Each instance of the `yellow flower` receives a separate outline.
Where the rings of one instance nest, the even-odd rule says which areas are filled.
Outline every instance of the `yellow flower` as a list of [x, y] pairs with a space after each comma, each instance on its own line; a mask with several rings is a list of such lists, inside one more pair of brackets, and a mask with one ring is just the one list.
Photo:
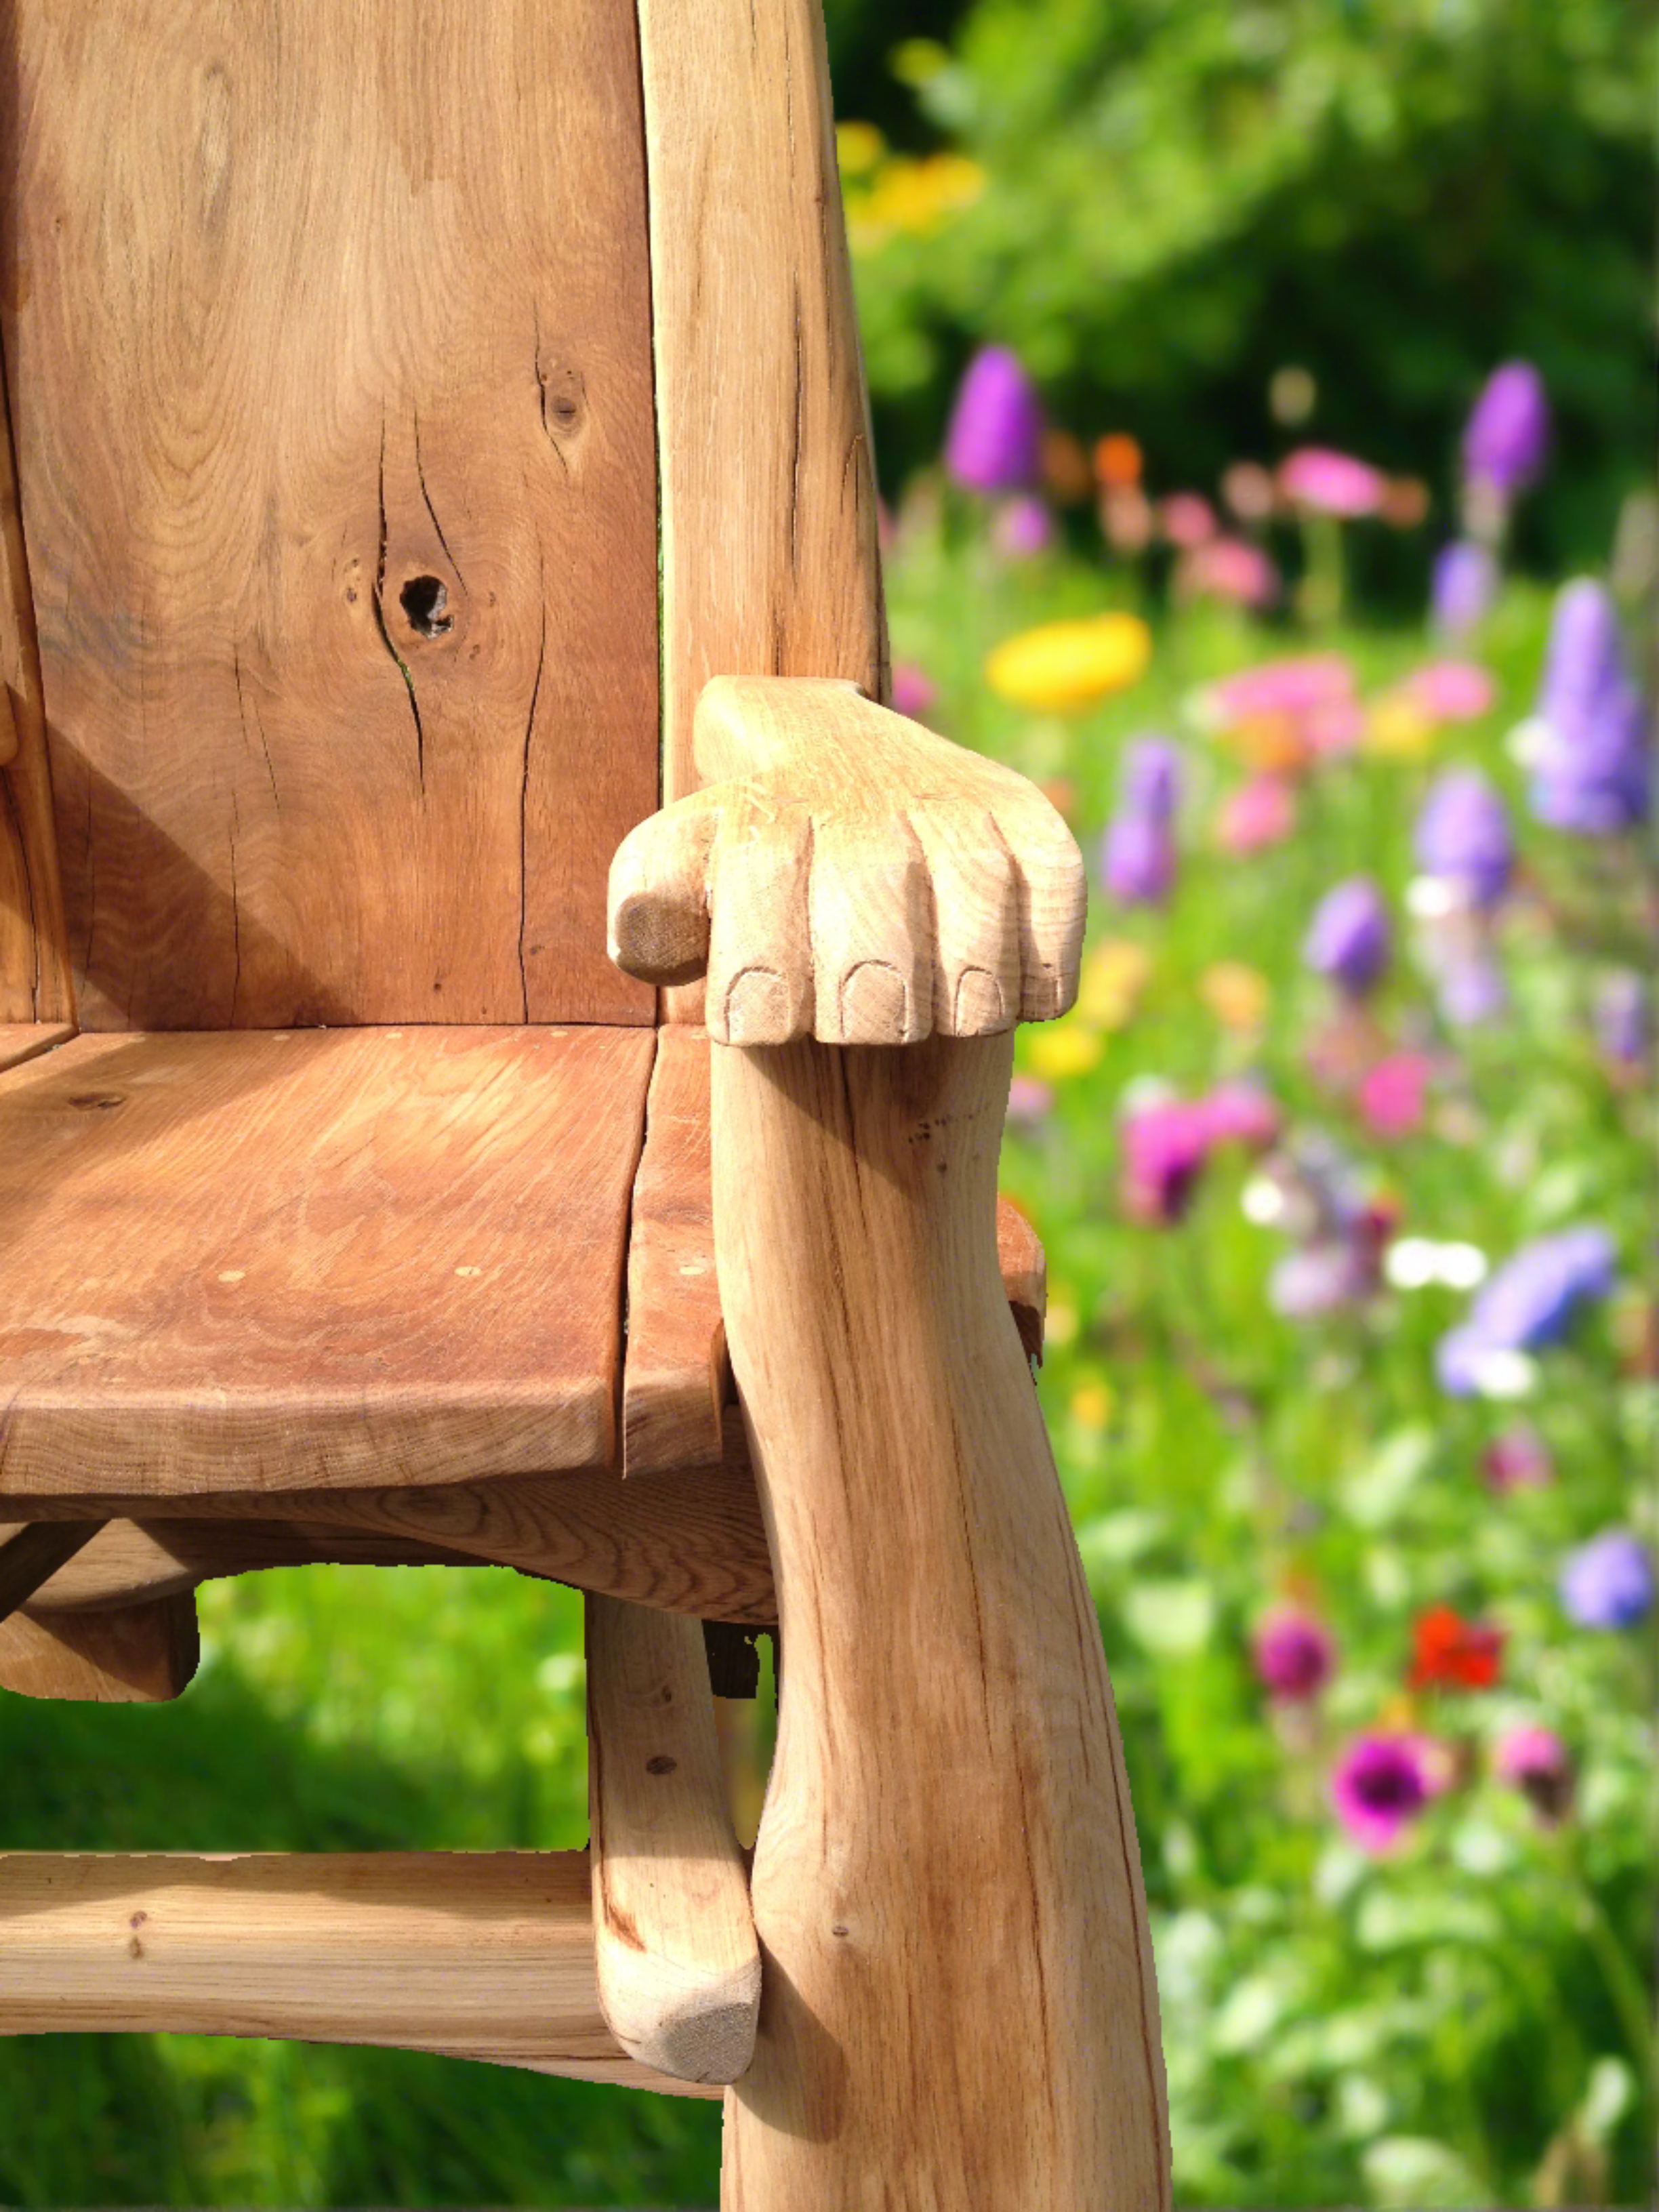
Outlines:
[[1039, 710], [1079, 709], [1134, 683], [1144, 674], [1151, 658], [1151, 637], [1146, 623], [1131, 613], [1112, 612], [1091, 617], [1050, 623], [1019, 634], [999, 645], [986, 660], [986, 678], [993, 691], [1015, 705]]
[[1030, 1072], [1045, 1079], [1060, 1079], [1088, 1073], [1099, 1062], [1103, 1050], [1103, 1040], [1097, 1031], [1075, 1020], [1033, 1030], [1025, 1041], [1024, 1058]]
[[950, 216], [973, 204], [984, 191], [988, 177], [981, 166], [964, 155], [940, 153], [921, 158], [896, 155], [882, 165], [862, 192], [848, 196], [847, 207], [850, 240], [860, 252], [873, 251], [896, 232], [924, 236], [936, 230]]
[[1270, 987], [1261, 973], [1239, 962], [1220, 962], [1208, 968], [1200, 981], [1200, 992], [1210, 1010], [1226, 1028], [1246, 1033], [1261, 1028], [1270, 1000]]
[[1113, 1395], [1106, 1383], [1097, 1381], [1082, 1384], [1073, 1393], [1069, 1409], [1073, 1418], [1082, 1428], [1098, 1432], [1107, 1426], [1113, 1411]]
[[1069, 1344], [1075, 1340], [1079, 1329], [1079, 1315], [1066, 1286], [1051, 1286], [1045, 1318], [1044, 1336], [1047, 1346], [1058, 1347]]
[[1376, 701], [1368, 714], [1364, 736], [1365, 750], [1386, 757], [1419, 758], [1432, 748], [1436, 732], [1435, 724], [1413, 700], [1399, 693]]
[[1261, 773], [1283, 775], [1294, 773], [1308, 765], [1312, 748], [1299, 716], [1281, 712], [1259, 714], [1243, 718], [1229, 726], [1223, 734], [1225, 742], [1248, 767]]
[[1114, 939], [1103, 943], [1084, 961], [1076, 1010], [1081, 1020], [1102, 1030], [1115, 1030], [1126, 1026], [1151, 975], [1151, 957], [1141, 945], [1128, 939]]
[[877, 167], [886, 150], [886, 143], [881, 130], [869, 123], [854, 120], [838, 124], [836, 134], [839, 167], [842, 177], [866, 176]]

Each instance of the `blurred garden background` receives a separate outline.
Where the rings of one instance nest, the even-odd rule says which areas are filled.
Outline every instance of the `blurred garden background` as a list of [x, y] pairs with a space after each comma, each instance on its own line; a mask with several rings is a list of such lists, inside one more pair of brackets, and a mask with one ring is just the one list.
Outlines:
[[[1091, 861], [1091, 916], [1080, 1004], [1061, 1024], [1022, 1032], [1004, 1179], [1045, 1237], [1052, 1296], [1042, 1390], [1113, 1667], [1155, 1928], [1180, 2203], [1188, 2207], [1637, 2205], [1653, 2190], [1655, 1464], [1659, 1428], [1651, 986], [1659, 900], [1649, 812], [1659, 512], [1651, 489], [1652, 19], [1604, 0], [830, 0], [843, 178], [874, 404], [899, 704], [1044, 783]], [[577, 1847], [586, 1834], [580, 1598], [497, 1571], [307, 1570], [203, 1590], [204, 1670], [177, 1711], [0, 1705], [0, 1844], [11, 1848]], [[713, 2205], [719, 2110], [400, 2054], [199, 2041], [54, 2039], [0, 2049], [0, 2203], [24, 2205]], [[752, 1823], [773, 1715], [726, 1707], [735, 1788]]]

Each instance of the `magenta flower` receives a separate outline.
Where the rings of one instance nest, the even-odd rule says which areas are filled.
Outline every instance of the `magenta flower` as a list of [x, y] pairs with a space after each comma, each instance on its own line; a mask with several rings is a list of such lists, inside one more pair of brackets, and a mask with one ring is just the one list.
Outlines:
[[914, 720], [924, 718], [937, 700], [937, 687], [923, 670], [913, 664], [900, 663], [892, 669], [892, 706], [896, 712]]
[[1476, 401], [1465, 431], [1463, 453], [1465, 471], [1470, 479], [1489, 485], [1505, 502], [1541, 474], [1547, 457], [1551, 434], [1550, 409], [1540, 374], [1530, 363], [1514, 360], [1494, 370]]
[[1413, 1735], [1377, 1733], [1360, 1737], [1348, 1748], [1332, 1775], [1331, 1796], [1335, 1813], [1353, 1839], [1365, 1850], [1378, 1856], [1395, 1850], [1435, 1792], [1435, 1784], [1422, 1739]]
[[1264, 1148], [1276, 1141], [1282, 1125], [1279, 1109], [1273, 1099], [1255, 1084], [1243, 1081], [1219, 1085], [1198, 1103], [1210, 1146], [1231, 1143], [1254, 1149]]
[[1369, 877], [1357, 877], [1340, 883], [1327, 894], [1316, 912], [1304, 947], [1306, 963], [1350, 997], [1363, 998], [1374, 988], [1388, 966], [1391, 948], [1391, 932], [1387, 908], [1378, 886]]
[[1304, 447], [1288, 456], [1279, 469], [1279, 485], [1284, 495], [1294, 504], [1343, 519], [1355, 519], [1377, 514], [1388, 495], [1388, 482], [1382, 473], [1358, 459], [1326, 448]]
[[1340, 653], [1291, 657], [1249, 667], [1212, 685], [1204, 696], [1207, 714], [1224, 728], [1273, 714], [1299, 717], [1320, 709], [1346, 706], [1354, 700], [1356, 686], [1352, 665]]
[[976, 492], [994, 493], [1022, 490], [1035, 483], [1039, 473], [1044, 418], [1036, 391], [1016, 356], [1006, 348], [983, 349], [970, 362], [960, 386], [947, 434], [945, 458], [947, 471], [958, 484]]
[[1478, 720], [1490, 710], [1497, 696], [1497, 685], [1489, 672], [1474, 662], [1450, 659], [1431, 662], [1413, 672], [1401, 688], [1424, 714], [1438, 724]]
[[1224, 851], [1244, 856], [1282, 842], [1294, 831], [1297, 803], [1292, 787], [1282, 778], [1265, 774], [1255, 777], [1231, 794], [1224, 803], [1217, 823], [1217, 842]]
[[1286, 1607], [1269, 1614], [1255, 1630], [1252, 1649], [1256, 1674], [1273, 1699], [1286, 1702], [1307, 1702], [1317, 1697], [1334, 1672], [1337, 1648], [1328, 1629], [1315, 1615]]
[[1020, 494], [1011, 498], [998, 509], [992, 528], [992, 542], [996, 550], [1006, 559], [1018, 560], [1032, 558], [1049, 550], [1054, 538], [1054, 517], [1046, 502], [1034, 494]]
[[1487, 1487], [1503, 1496], [1519, 1490], [1547, 1486], [1554, 1479], [1554, 1463], [1546, 1442], [1535, 1429], [1523, 1423], [1504, 1431], [1490, 1442], [1482, 1455], [1480, 1468]]
[[1172, 1100], [1133, 1112], [1124, 1122], [1121, 1133], [1124, 1176], [1123, 1195], [1126, 1210], [1137, 1220], [1167, 1226], [1180, 1221], [1189, 1205], [1211, 1142], [1210, 1124], [1200, 1103]]
[[1433, 565], [1431, 592], [1432, 623], [1445, 637], [1459, 640], [1478, 628], [1490, 611], [1498, 593], [1500, 575], [1496, 557], [1487, 546], [1469, 539], [1458, 539], [1441, 549]]
[[1575, 1767], [1566, 1745], [1555, 1732], [1543, 1726], [1533, 1725], [1514, 1728], [1499, 1741], [1492, 1764], [1498, 1780], [1518, 1790], [1530, 1802], [1544, 1826], [1558, 1826], [1571, 1808]]
[[1433, 1073], [1433, 1063], [1422, 1054], [1403, 1052], [1390, 1054], [1375, 1063], [1362, 1078], [1356, 1097], [1362, 1120], [1373, 1134], [1389, 1139], [1412, 1133], [1423, 1125], [1428, 1086]]

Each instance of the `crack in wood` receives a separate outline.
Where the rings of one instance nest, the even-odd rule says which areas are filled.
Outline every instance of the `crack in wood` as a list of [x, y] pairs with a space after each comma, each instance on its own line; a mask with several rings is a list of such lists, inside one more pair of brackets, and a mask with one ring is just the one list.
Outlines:
[[376, 623], [381, 640], [401, 675], [407, 691], [416, 735], [417, 776], [421, 794], [425, 795], [424, 762], [424, 732], [411, 672], [394, 645], [386, 620], [384, 601], [389, 531], [386, 493], [386, 422], [383, 411], [380, 451], [378, 489], [379, 545], [374, 599]]

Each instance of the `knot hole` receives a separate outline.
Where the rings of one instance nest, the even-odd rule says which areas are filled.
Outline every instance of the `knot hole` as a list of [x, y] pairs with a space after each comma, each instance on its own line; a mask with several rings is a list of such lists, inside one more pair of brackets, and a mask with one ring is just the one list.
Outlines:
[[446, 611], [448, 591], [441, 579], [429, 575], [411, 577], [403, 586], [399, 594], [400, 605], [412, 630], [428, 638], [436, 638], [453, 629], [454, 616]]

